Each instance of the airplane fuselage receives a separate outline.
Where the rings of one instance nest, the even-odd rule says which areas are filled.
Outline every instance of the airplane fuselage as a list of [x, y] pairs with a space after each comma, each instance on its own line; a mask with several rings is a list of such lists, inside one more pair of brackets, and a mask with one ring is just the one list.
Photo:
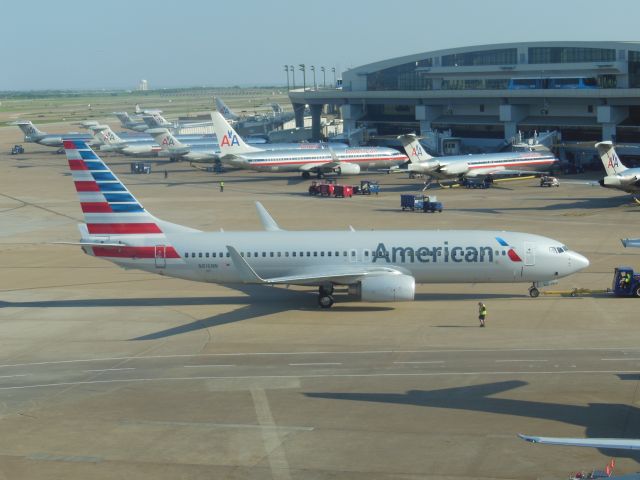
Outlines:
[[417, 283], [483, 283], [540, 282], [551, 281], [571, 274], [587, 266], [588, 262], [583, 256], [568, 250], [557, 241], [541, 236], [523, 233], [491, 231], [315, 231], [203, 232], [167, 234], [167, 239], [156, 243], [151, 239], [141, 240], [140, 245], [134, 245], [134, 238], [120, 251], [114, 248], [84, 247], [87, 253], [106, 258], [126, 268], [135, 268], [190, 280], [215, 283], [237, 283], [242, 281], [241, 274], [228, 254], [227, 245], [234, 247], [260, 276], [267, 278], [300, 274], [326, 269], [337, 271], [358, 266], [391, 267], [414, 277]]

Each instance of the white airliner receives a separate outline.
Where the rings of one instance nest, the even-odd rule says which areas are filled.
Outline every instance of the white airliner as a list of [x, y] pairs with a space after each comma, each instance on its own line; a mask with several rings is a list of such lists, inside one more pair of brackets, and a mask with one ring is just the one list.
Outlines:
[[595, 144], [607, 174], [604, 178], [599, 181], [600, 185], [607, 188], [612, 188], [624, 191], [630, 193], [640, 193], [640, 168], [628, 168], [623, 165], [618, 156], [611, 141], [605, 141]]
[[553, 445], [575, 446], [580, 447], [587, 447], [605, 449], [636, 450], [640, 450], [640, 440], [636, 439], [597, 438], [573, 438], [532, 436], [519, 434], [518, 436], [522, 439], [529, 442]]
[[407, 167], [408, 173], [421, 173], [438, 180], [450, 180], [465, 177], [490, 176], [514, 176], [538, 174], [553, 165], [557, 160], [549, 150], [539, 151], [527, 151], [448, 156], [435, 158], [429, 155], [421, 145], [415, 135], [403, 135], [399, 138], [409, 158], [410, 162]]
[[205, 232], [161, 220], [148, 213], [100, 158], [83, 141], [65, 141], [64, 146], [86, 223], [78, 225], [82, 236], [79, 243], [86, 254], [104, 258], [125, 268], [133, 268], [188, 280], [224, 284], [300, 285], [319, 287], [318, 304], [327, 309], [334, 303], [333, 290], [336, 285], [348, 286], [350, 292], [365, 301], [378, 302], [407, 301], [414, 299], [415, 283], [531, 282], [530, 295], [537, 296], [537, 285], [575, 273], [589, 266], [587, 258], [568, 249], [561, 242], [537, 235], [500, 231], [442, 230], [422, 231], [283, 231], [260, 203], [256, 206], [265, 231], [249, 232]]
[[349, 175], [359, 174], [363, 169], [379, 169], [397, 166], [407, 161], [406, 156], [391, 148], [374, 147], [344, 148], [337, 150], [330, 148], [313, 151], [305, 151], [298, 148], [289, 150], [268, 150], [247, 145], [218, 111], [211, 113], [215, 133], [218, 139], [222, 162], [240, 168], [268, 172], [300, 172], [304, 178], [309, 178], [312, 172], [320, 176], [324, 173], [333, 173]]

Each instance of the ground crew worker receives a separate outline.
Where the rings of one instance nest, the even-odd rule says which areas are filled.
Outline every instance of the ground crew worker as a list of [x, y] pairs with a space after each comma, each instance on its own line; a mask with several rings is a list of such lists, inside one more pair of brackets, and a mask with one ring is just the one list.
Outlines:
[[626, 272], [623, 277], [623, 288], [628, 290], [630, 288], [631, 284], [631, 276], [630, 272]]
[[220, 192], [223, 192], [224, 190], [224, 181], [220, 181], [219, 184]]
[[487, 313], [487, 309], [484, 303], [480, 302], [478, 303], [479, 309], [479, 315], [480, 327], [485, 327], [485, 321]]
[[164, 178], [167, 179], [168, 177], [168, 173], [166, 169], [164, 171]]

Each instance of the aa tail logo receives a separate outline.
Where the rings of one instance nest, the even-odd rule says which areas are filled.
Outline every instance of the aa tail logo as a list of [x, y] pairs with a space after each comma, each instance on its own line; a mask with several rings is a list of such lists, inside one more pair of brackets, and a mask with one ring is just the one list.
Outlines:
[[163, 138], [161, 144], [164, 146], [174, 146], [175, 144], [173, 137], [169, 137], [167, 136]]
[[220, 143], [220, 147], [227, 146], [227, 147], [236, 146], [240, 146], [240, 144], [237, 135], [232, 131], [234, 130], [229, 130], [223, 137]]
[[412, 150], [411, 156], [419, 158], [423, 153], [423, 151], [420, 145], [418, 143], [418, 145], [413, 147]]
[[611, 151], [613, 152], [607, 152], [608, 163], [608, 167], [616, 169], [615, 168], [619, 167], [620, 164], [619, 159], [615, 151]]

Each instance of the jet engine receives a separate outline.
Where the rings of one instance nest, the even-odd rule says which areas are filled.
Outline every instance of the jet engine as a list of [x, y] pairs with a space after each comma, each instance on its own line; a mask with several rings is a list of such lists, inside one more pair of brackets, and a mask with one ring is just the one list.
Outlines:
[[625, 176], [621, 175], [610, 175], [612, 176], [607, 176], [600, 180], [600, 185], [607, 187], [615, 187], [627, 185], [631, 185], [639, 181], [638, 175]]
[[414, 277], [407, 275], [386, 274], [366, 277], [356, 284], [349, 286], [349, 294], [357, 296], [363, 301], [376, 302], [386, 302], [409, 301], [414, 300], [415, 292], [415, 281]]
[[440, 171], [445, 174], [452, 175], [459, 175], [466, 174], [469, 170], [469, 166], [467, 162], [454, 162], [441, 167]]
[[340, 165], [335, 168], [336, 174], [351, 175], [355, 175], [359, 174], [361, 170], [359, 164], [349, 163], [340, 163]]

